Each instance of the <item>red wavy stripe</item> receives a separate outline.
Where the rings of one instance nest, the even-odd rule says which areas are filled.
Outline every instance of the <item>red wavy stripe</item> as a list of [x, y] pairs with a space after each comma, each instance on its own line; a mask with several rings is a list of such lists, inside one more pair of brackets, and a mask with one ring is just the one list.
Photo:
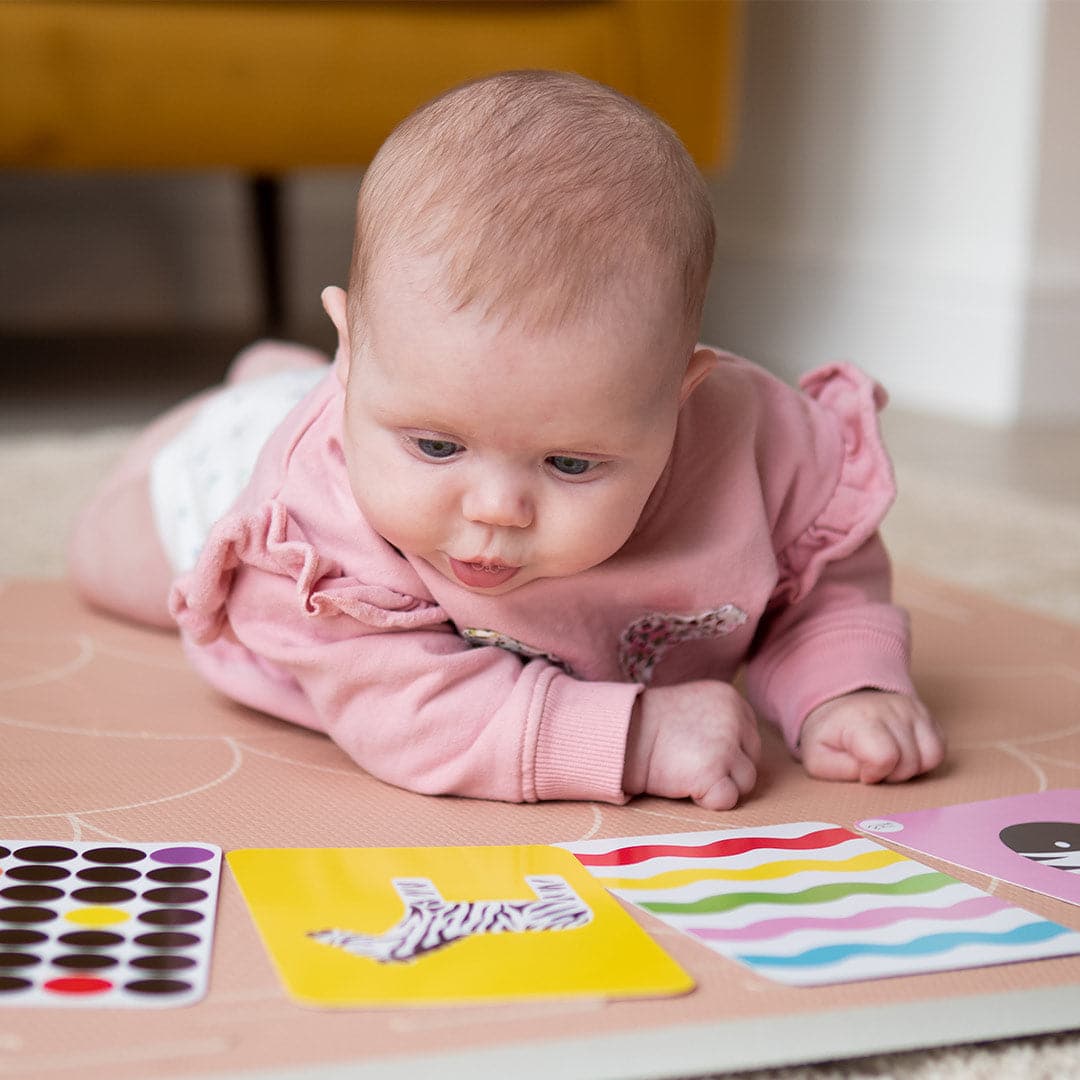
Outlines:
[[704, 845], [638, 845], [614, 849], [608, 852], [591, 854], [575, 853], [576, 858], [585, 866], [624, 866], [636, 864], [657, 857], [678, 857], [704, 859], [730, 856], [757, 849], [786, 850], [803, 850], [827, 848], [858, 837], [847, 829], [835, 827], [795, 837], [746, 836], [718, 840]]

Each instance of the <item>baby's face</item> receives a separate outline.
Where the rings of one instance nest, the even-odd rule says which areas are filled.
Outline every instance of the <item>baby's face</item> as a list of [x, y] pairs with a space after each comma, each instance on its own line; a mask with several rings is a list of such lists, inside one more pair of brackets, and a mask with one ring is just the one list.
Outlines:
[[406, 274], [381, 273], [369, 291], [364, 340], [352, 352], [346, 401], [345, 453], [353, 496], [375, 530], [398, 550], [424, 560], [445, 577], [474, 592], [497, 596], [537, 579], [572, 575], [605, 561], [627, 541], [666, 464], [672, 448], [685, 361], [678, 335], [639, 312], [610, 326], [577, 326], [535, 335], [432, 300], [430, 290]]

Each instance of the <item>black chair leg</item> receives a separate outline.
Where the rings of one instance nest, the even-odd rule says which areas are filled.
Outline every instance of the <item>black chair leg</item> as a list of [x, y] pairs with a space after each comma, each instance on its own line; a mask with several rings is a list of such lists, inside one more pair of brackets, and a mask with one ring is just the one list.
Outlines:
[[282, 212], [282, 186], [279, 177], [259, 173], [251, 178], [250, 187], [256, 236], [262, 306], [262, 332], [266, 337], [279, 337], [284, 333], [286, 321], [284, 293]]

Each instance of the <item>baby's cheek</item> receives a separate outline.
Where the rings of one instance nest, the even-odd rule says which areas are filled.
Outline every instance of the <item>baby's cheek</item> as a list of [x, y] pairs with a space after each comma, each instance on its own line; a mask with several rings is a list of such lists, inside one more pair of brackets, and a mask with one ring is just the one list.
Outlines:
[[633, 532], [640, 515], [640, 510], [629, 500], [617, 497], [600, 499], [584, 513], [576, 514], [576, 531], [582, 539], [582, 549], [588, 550], [593, 565], [604, 561], [622, 548]]
[[558, 552], [558, 561], [561, 565], [560, 574], [564, 576], [585, 571], [604, 562], [619, 550], [627, 538], [598, 528], [596, 524], [591, 522], [574, 530], [568, 529], [562, 530], [554, 537], [550, 547]]
[[[357, 505], [369, 526], [382, 537], [394, 546], [407, 549], [412, 547], [417, 533], [426, 516], [422, 513], [415, 500], [404, 487], [387, 483], [381, 477], [368, 480], [357, 494]], [[415, 508], [413, 513], [408, 512], [410, 506]]]

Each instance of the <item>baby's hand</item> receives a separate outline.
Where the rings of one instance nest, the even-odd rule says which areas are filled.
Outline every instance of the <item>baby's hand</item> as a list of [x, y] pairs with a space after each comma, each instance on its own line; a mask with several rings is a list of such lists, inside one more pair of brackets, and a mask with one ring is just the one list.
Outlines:
[[937, 767], [944, 758], [945, 742], [941, 729], [920, 701], [907, 695], [862, 689], [825, 702], [810, 713], [804, 722], [800, 740], [800, 753], [806, 773], [817, 778], [868, 783], [904, 781]]
[[715, 680], [705, 680], [651, 689], [640, 695], [631, 720], [623, 777], [624, 790], [629, 794], [647, 793], [670, 798], [690, 797], [697, 805], [714, 810], [730, 809], [754, 787], [760, 743], [755, 717], [749, 705], [732, 686]]

